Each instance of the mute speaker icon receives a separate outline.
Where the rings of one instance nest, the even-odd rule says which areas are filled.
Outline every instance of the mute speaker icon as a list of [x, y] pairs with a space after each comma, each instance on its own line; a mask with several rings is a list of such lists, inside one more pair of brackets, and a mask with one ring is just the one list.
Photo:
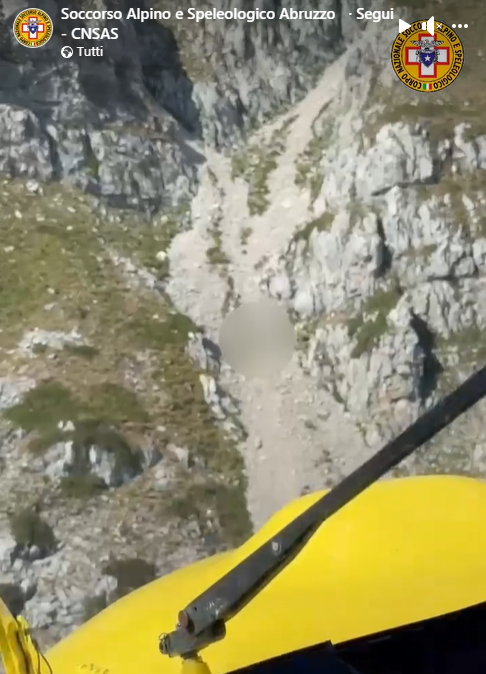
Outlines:
[[427, 30], [428, 33], [433, 36], [435, 33], [435, 21], [433, 16], [426, 22], [422, 22], [422, 28], [423, 30]]

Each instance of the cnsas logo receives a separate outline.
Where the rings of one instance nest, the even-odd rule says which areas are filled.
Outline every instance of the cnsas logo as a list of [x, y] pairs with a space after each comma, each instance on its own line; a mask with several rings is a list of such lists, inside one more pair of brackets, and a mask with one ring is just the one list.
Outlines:
[[118, 39], [118, 28], [103, 28], [95, 27], [91, 28], [81, 27], [76, 27], [71, 32], [71, 36], [75, 39], [101, 40], [106, 39]]
[[443, 90], [455, 81], [461, 71], [464, 61], [464, 51], [462, 43], [455, 31], [445, 23], [434, 21], [430, 18], [429, 22], [421, 21], [416, 22], [395, 39], [392, 46], [391, 59], [393, 69], [398, 78], [409, 88], [418, 91], [427, 93]]
[[22, 46], [29, 48], [35, 48], [44, 46], [51, 38], [53, 31], [53, 24], [51, 19], [47, 13], [42, 10], [35, 8], [28, 8], [18, 14], [14, 21], [13, 32], [16, 39]]

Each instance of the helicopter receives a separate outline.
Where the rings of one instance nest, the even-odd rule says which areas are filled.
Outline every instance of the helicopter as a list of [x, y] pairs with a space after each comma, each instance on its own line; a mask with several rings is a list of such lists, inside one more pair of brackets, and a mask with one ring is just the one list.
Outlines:
[[0, 599], [0, 651], [7, 674], [287, 674], [315, 670], [327, 674], [472, 674], [486, 671], [486, 482], [461, 476], [433, 475], [383, 480], [387, 473], [486, 396], [486, 367], [481, 368], [329, 491], [309, 494], [288, 504], [239, 548], [210, 557], [158, 579], [115, 602], [43, 654], [23, 616], [13, 616]]

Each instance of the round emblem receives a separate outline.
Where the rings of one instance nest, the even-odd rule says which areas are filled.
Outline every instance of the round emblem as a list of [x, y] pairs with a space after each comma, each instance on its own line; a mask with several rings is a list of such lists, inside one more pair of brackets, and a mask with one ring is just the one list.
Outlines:
[[53, 28], [52, 20], [47, 13], [39, 9], [33, 8], [29, 8], [19, 13], [14, 21], [13, 30], [14, 35], [18, 42], [25, 47], [34, 48], [44, 46], [52, 36]]
[[391, 53], [392, 66], [397, 77], [408, 87], [416, 91], [429, 92], [436, 92], [444, 89], [454, 82], [461, 71], [464, 61], [464, 52], [462, 43], [455, 31], [444, 23], [438, 21], [434, 22], [435, 31], [433, 36], [428, 30], [427, 21], [416, 21], [411, 27], [399, 34], [393, 43]]

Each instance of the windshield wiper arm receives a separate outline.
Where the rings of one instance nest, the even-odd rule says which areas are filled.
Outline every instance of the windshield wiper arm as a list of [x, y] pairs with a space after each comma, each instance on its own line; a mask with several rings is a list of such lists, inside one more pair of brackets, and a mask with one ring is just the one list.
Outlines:
[[161, 638], [159, 646], [162, 653], [171, 656], [190, 657], [225, 635], [225, 622], [234, 616], [277, 574], [292, 560], [322, 523], [346, 505], [371, 485], [486, 396], [486, 366], [470, 377], [465, 382], [435, 405], [346, 478], [205, 591], [180, 612], [176, 629]]

